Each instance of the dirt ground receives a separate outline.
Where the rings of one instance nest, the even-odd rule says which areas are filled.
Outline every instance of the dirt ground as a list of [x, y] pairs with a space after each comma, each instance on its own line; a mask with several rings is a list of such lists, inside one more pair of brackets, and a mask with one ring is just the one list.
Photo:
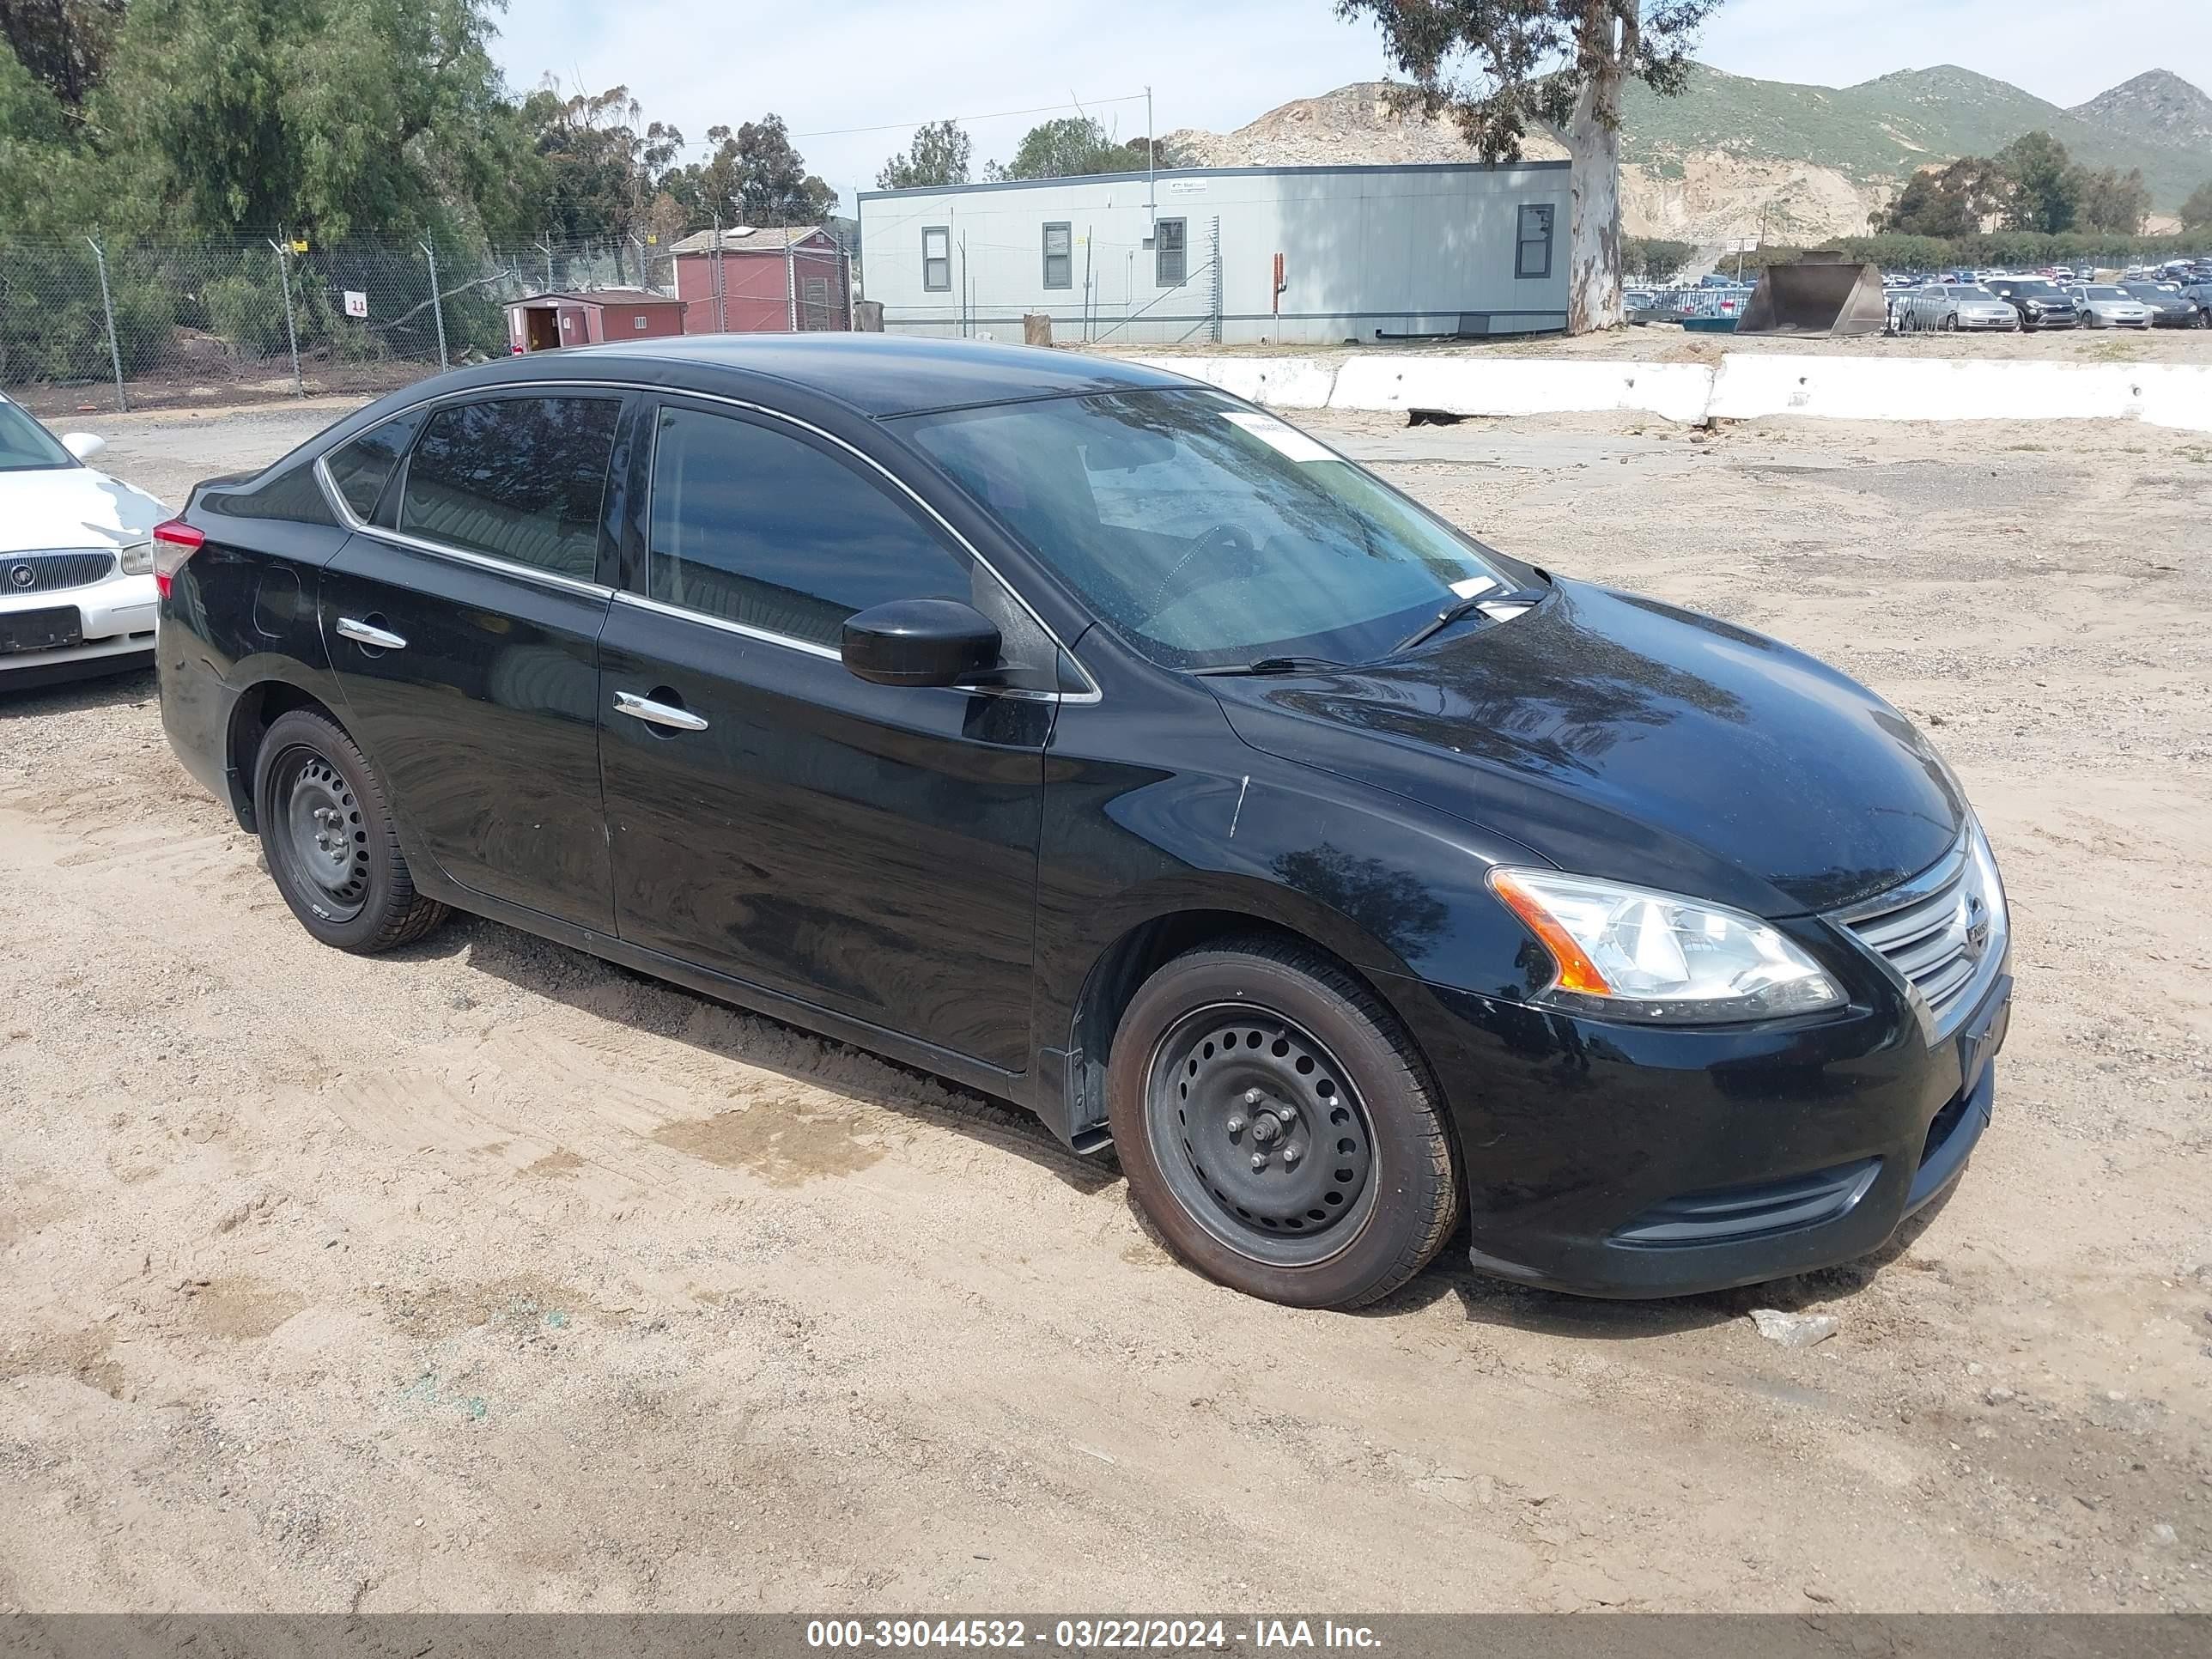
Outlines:
[[[1012, 1109], [496, 926], [462, 919], [418, 947], [368, 961], [319, 948], [289, 918], [249, 840], [169, 757], [148, 675], [0, 700], [0, 1609], [2212, 1609], [2212, 441], [2136, 426], [1747, 426], [1708, 438], [1611, 417], [1407, 429], [1379, 419], [1313, 422], [1489, 539], [1559, 571], [1628, 586], [1772, 632], [1841, 664], [1931, 727], [1987, 819], [2015, 905], [2019, 1000], [1991, 1128], [1954, 1195], [1877, 1261], [1755, 1291], [1653, 1304], [1600, 1304], [1516, 1290], [1473, 1274], [1456, 1245], [1402, 1296], [1360, 1316], [1295, 1312], [1240, 1298], [1176, 1266], [1132, 1211], [1111, 1161], [1078, 1159]], [[330, 412], [107, 422], [113, 469], [175, 500], [189, 477], [279, 452]], [[1833, 1313], [1839, 1334], [1806, 1351], [1763, 1340], [1745, 1314], [1765, 1305]]]
[[1422, 356], [1718, 362], [1723, 353], [1765, 352], [1904, 358], [1926, 357], [1996, 361], [2049, 361], [2081, 363], [2150, 362], [2212, 365], [2212, 329], [2081, 329], [1998, 333], [1923, 333], [1850, 338], [1697, 334], [1672, 325], [1652, 325], [1576, 337], [1551, 335], [1474, 342], [1384, 343], [1369, 341], [1339, 346], [1266, 345], [1106, 346], [1097, 349], [1113, 356], [1166, 356], [1182, 352], [1213, 355], [1310, 356], [1328, 361], [1380, 351]]

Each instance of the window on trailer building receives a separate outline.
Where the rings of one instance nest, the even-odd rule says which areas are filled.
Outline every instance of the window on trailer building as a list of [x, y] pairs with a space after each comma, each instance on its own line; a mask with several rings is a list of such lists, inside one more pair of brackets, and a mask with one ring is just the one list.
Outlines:
[[949, 291], [951, 288], [949, 227], [928, 227], [922, 229], [923, 285], [926, 291]]
[[1043, 287], [1048, 289], [1064, 289], [1072, 288], [1072, 224], [1068, 222], [1047, 223], [1042, 227]]
[[1551, 275], [1555, 207], [1548, 204], [1523, 204], [1519, 208], [1516, 273], [1517, 278], [1546, 278]]
[[1155, 228], [1156, 285], [1165, 287], [1182, 284], [1187, 276], [1187, 222], [1182, 219], [1159, 219]]

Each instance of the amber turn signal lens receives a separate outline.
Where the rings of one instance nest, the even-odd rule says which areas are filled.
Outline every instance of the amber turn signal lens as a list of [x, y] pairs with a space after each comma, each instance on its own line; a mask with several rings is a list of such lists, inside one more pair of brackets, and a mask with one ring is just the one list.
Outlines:
[[1489, 878], [1493, 890], [1553, 954], [1559, 963], [1559, 976], [1553, 988], [1601, 996], [1611, 995], [1613, 989], [1589, 957], [1551, 915], [1538, 897], [1517, 883], [1510, 871], [1492, 870]]

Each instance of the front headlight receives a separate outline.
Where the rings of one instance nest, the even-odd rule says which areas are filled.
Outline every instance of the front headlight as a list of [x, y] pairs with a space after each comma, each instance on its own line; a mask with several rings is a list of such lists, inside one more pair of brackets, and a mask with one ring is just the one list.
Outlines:
[[1738, 911], [1668, 893], [1547, 870], [1500, 867], [1488, 875], [1493, 890], [1536, 935], [1557, 961], [1557, 976], [1536, 1000], [1569, 1011], [1649, 1023], [1703, 1024], [1799, 1015], [1842, 1006], [1847, 1000], [1830, 977], [1800, 947], [1763, 921]]
[[131, 576], [151, 574], [154, 569], [152, 544], [150, 541], [119, 549], [118, 556], [119, 568], [123, 575]]

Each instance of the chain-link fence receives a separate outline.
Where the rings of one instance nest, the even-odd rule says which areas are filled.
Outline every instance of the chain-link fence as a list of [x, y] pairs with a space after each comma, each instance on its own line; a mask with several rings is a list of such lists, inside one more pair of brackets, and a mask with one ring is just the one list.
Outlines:
[[359, 239], [325, 246], [274, 237], [169, 245], [112, 242], [94, 238], [0, 238], [0, 387], [40, 414], [246, 401], [337, 392], [377, 393], [450, 366], [503, 355], [510, 349], [504, 304], [534, 293], [620, 286], [675, 294], [673, 260], [646, 244], [538, 244], [512, 252], [473, 252], [430, 241]]

